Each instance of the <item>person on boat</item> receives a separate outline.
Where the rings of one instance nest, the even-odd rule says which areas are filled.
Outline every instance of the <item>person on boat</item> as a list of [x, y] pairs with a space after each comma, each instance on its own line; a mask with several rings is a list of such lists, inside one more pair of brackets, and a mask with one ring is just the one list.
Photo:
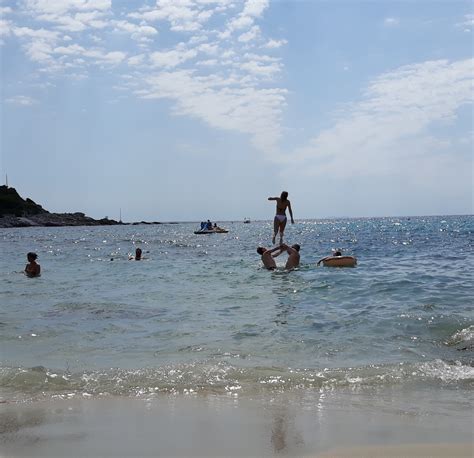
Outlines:
[[37, 277], [41, 275], [41, 269], [40, 265], [36, 263], [37, 255], [37, 254], [33, 252], [28, 252], [27, 255], [28, 264], [26, 266], [24, 271], [27, 276], [30, 277]]
[[283, 191], [280, 197], [269, 197], [268, 200], [276, 200], [276, 214], [274, 218], [274, 231], [272, 239], [272, 244], [275, 244], [275, 240], [278, 233], [280, 234], [280, 245], [284, 244], [283, 243], [283, 236], [287, 221], [286, 210], [288, 208], [292, 224], [294, 224], [293, 214], [290, 201], [288, 199], [288, 192]]
[[206, 222], [202, 221], [200, 225], [200, 229], [203, 230], [206, 228]]
[[291, 247], [284, 244], [281, 246], [288, 254], [288, 258], [285, 267], [286, 270], [291, 270], [299, 266], [300, 260], [300, 255], [299, 253], [300, 249], [300, 245], [298, 244], [293, 244]]
[[212, 230], [212, 223], [209, 219], [207, 220], [206, 229], [208, 230]]
[[214, 222], [213, 229], [213, 230], [217, 232], [222, 232], [226, 230], [222, 228], [215, 223]]
[[257, 247], [257, 253], [261, 255], [261, 259], [263, 264], [266, 269], [271, 270], [275, 270], [277, 267], [274, 258], [280, 255], [283, 251], [282, 247], [278, 246], [270, 249], [263, 247]]

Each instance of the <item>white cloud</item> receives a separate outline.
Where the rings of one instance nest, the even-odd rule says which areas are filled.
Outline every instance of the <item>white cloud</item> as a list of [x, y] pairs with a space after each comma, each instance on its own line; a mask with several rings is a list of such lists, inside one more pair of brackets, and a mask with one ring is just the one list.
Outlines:
[[11, 35], [12, 33], [12, 24], [10, 21], [2, 19], [0, 19], [0, 38], [7, 37]]
[[[260, 28], [256, 23], [269, 5], [268, 0], [237, 2], [233, 0], [156, 0], [155, 4], [118, 16], [109, 1], [67, 0], [57, 2], [46, 0], [24, 0], [16, 17], [18, 24], [11, 30], [22, 43], [24, 51], [42, 74], [60, 73], [65, 77], [83, 79], [94, 67], [100, 71], [107, 71], [108, 66], [127, 65], [113, 70], [118, 79], [127, 76], [117, 85], [115, 81], [110, 85], [144, 98], [167, 98], [173, 101], [174, 113], [199, 119], [208, 126], [247, 134], [258, 147], [266, 152], [275, 150], [280, 133], [280, 117], [285, 104], [286, 90], [269, 84], [282, 69], [280, 59], [266, 55], [256, 48], [252, 54], [245, 52], [254, 39], [267, 43], [267, 49], [280, 47], [286, 40], [270, 40], [262, 35]], [[222, 40], [222, 30], [228, 30], [229, 25], [239, 32]], [[158, 35], [158, 28], [163, 34], [167, 44], [166, 49], [159, 40], [149, 41]], [[210, 19], [218, 15], [215, 19], [210, 26]], [[191, 66], [195, 71], [184, 70]], [[22, 22], [32, 27], [20, 26]]]
[[238, 37], [238, 41], [241, 42], [246, 43], [250, 41], [254, 40], [258, 37], [260, 33], [260, 29], [259, 27], [255, 25], [248, 31], [242, 34]]
[[103, 55], [103, 60], [110, 64], [114, 65], [120, 63], [126, 58], [127, 54], [123, 52], [119, 51], [112, 51], [114, 52], [109, 52]]
[[213, 44], [206, 43], [199, 45], [197, 49], [201, 52], [207, 54], [211, 55], [215, 55], [217, 54], [219, 50], [219, 46], [217, 44]]
[[[61, 46], [53, 49], [52, 53], [69, 56], [78, 55], [91, 59], [96, 63], [103, 64], [108, 64], [115, 65], [120, 63], [127, 57], [126, 53], [119, 51], [107, 52], [99, 48], [87, 49], [76, 44], [68, 46]], [[73, 63], [80, 64], [85, 63], [85, 60], [77, 60]]]
[[113, 65], [121, 63], [126, 57], [126, 53], [120, 51], [106, 52], [100, 49], [93, 49], [89, 50], [85, 50], [82, 54], [84, 56], [95, 60], [99, 63], [109, 64]]
[[267, 43], [263, 45], [264, 48], [275, 49], [279, 48], [284, 45], [288, 43], [286, 39], [278, 40], [270, 39]]
[[53, 52], [59, 54], [72, 55], [81, 54], [85, 52], [85, 49], [81, 46], [74, 44], [75, 45], [65, 46], [61, 46], [54, 49]]
[[24, 12], [31, 16], [37, 20], [50, 23], [59, 30], [67, 31], [73, 33], [81, 32], [90, 28], [99, 29], [107, 27], [108, 23], [104, 20], [111, 7], [111, 0], [60, 0], [56, 1], [44, 0], [25, 0], [24, 5]]
[[43, 28], [39, 29], [33, 29], [26, 27], [16, 27], [12, 30], [16, 36], [20, 38], [31, 38], [37, 40], [43, 40], [52, 43], [58, 41], [60, 36], [59, 32], [53, 31], [48, 30]]
[[275, 62], [270, 64], [263, 64], [257, 61], [250, 61], [241, 64], [241, 68], [245, 70], [249, 73], [254, 75], [258, 75], [266, 78], [270, 78], [281, 70], [281, 64]]
[[209, 60], [198, 61], [196, 64], [196, 65], [203, 66], [217, 66], [219, 63], [220, 62], [216, 59], [207, 59]]
[[158, 33], [157, 29], [151, 26], [147, 25], [139, 25], [126, 21], [114, 21], [114, 24], [117, 30], [123, 31], [127, 32], [131, 34], [132, 39], [139, 41], [147, 40], [149, 37], [156, 36]]
[[127, 61], [130, 66], [137, 66], [141, 64], [142, 64], [145, 59], [145, 54], [138, 54], [140, 55], [133, 56], [128, 59], [128, 61]]
[[13, 27], [13, 34], [24, 42], [23, 47], [27, 55], [32, 61], [42, 63], [49, 63], [53, 49], [59, 39], [60, 34], [51, 30], [39, 29], [31, 29], [28, 27]]
[[[206, 9], [207, 5], [217, 2], [197, 2], [189, 0], [157, 0], [155, 7], [136, 12], [130, 13], [128, 17], [152, 22], [164, 20], [168, 22], [172, 31], [189, 32], [200, 30], [205, 23], [211, 18], [215, 11], [211, 9]], [[222, 8], [226, 6], [226, 2], [222, 3], [219, 2]]]
[[267, 0], [247, 0], [244, 9], [242, 13], [243, 15], [247, 15], [253, 17], [260, 17], [263, 13], [265, 9], [269, 6], [269, 1]]
[[12, 104], [22, 106], [30, 106], [35, 104], [39, 102], [36, 100], [28, 96], [19, 95], [6, 99], [6, 102]]
[[371, 83], [365, 92], [363, 101], [341, 110], [332, 128], [320, 132], [304, 147], [294, 152], [289, 158], [292, 163], [305, 164], [305, 169], [310, 173], [339, 177], [365, 175], [387, 174], [393, 168], [399, 168], [402, 163], [414, 167], [417, 159], [427, 154], [429, 148], [442, 148], [444, 143], [434, 138], [429, 129], [433, 124], [443, 122], [453, 122], [456, 118], [456, 112], [463, 104], [473, 103], [473, 58], [450, 63], [446, 60], [432, 61], [406, 66], [382, 75]]
[[384, 25], [388, 27], [394, 27], [399, 25], [400, 23], [399, 19], [394, 17], [388, 17], [384, 19]]
[[102, 11], [110, 9], [112, 0], [52, 0], [26, 0], [25, 2], [26, 10], [30, 10], [40, 14], [62, 14], [71, 11], [85, 11], [102, 10]]
[[250, 28], [254, 23], [255, 19], [259, 18], [263, 13], [269, 5], [269, 0], [247, 0], [241, 13], [235, 18], [229, 21], [227, 29], [229, 33], [246, 28]]
[[464, 20], [457, 24], [455, 24], [459, 27], [461, 27], [465, 30], [463, 31], [470, 32], [474, 27], [474, 14], [467, 14], [464, 16]]
[[153, 66], [160, 67], [170, 68], [175, 67], [181, 64], [190, 59], [193, 59], [198, 53], [196, 49], [186, 49], [183, 45], [179, 45], [175, 49], [167, 51], [158, 51], [150, 53], [150, 61]]
[[136, 95], [147, 99], [164, 98], [175, 100], [174, 111], [177, 115], [189, 116], [199, 119], [212, 127], [239, 132], [251, 135], [252, 140], [256, 147], [269, 154], [274, 151], [280, 136], [280, 117], [285, 101], [286, 90], [282, 89], [261, 89], [250, 87], [239, 86], [239, 80], [234, 78], [229, 80], [218, 76], [198, 77], [191, 71], [179, 70], [171, 72], [163, 72], [155, 76], [150, 76], [146, 78], [148, 89], [140, 91]]

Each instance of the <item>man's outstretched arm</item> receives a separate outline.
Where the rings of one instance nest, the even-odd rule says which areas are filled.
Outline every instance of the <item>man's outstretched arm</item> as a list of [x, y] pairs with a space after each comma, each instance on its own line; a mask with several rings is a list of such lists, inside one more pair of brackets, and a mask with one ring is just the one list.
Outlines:
[[271, 254], [272, 257], [276, 257], [280, 255], [284, 250], [282, 246], [278, 246], [268, 250], [268, 253]]

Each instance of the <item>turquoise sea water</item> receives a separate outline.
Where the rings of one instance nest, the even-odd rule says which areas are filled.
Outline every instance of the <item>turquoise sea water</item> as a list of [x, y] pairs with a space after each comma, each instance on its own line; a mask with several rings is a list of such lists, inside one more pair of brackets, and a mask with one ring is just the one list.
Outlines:
[[[473, 386], [474, 302], [474, 218], [470, 216], [309, 220], [287, 227], [287, 242], [301, 244], [301, 267], [295, 271], [265, 271], [255, 250], [257, 246], [271, 244], [271, 222], [219, 223], [230, 230], [228, 234], [194, 235], [197, 224], [175, 224], [103, 227], [0, 229], [0, 400], [22, 400], [57, 397], [124, 395], [129, 396], [149, 396], [158, 393], [227, 393], [232, 396], [295, 390], [425, 386], [469, 395]], [[357, 268], [316, 268], [316, 261], [329, 254], [334, 247], [359, 258]], [[30, 279], [22, 275], [28, 251], [37, 251], [42, 269], [42, 278]], [[128, 255], [139, 245], [144, 251], [144, 261], [128, 261]], [[287, 255], [281, 255], [277, 262], [283, 265]]]

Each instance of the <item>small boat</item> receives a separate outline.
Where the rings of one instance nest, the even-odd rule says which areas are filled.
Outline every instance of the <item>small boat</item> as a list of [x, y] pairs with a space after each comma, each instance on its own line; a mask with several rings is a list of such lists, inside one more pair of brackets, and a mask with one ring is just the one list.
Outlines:
[[322, 262], [324, 266], [331, 267], [355, 267], [357, 263], [357, 259], [352, 256], [329, 256], [322, 259], [316, 264], [318, 265]]
[[225, 229], [217, 228], [218, 229], [214, 229], [208, 230], [210, 229], [204, 229], [196, 231], [194, 231], [194, 234], [198, 235], [199, 234], [205, 234], [224, 233], [228, 233], [229, 231]]
[[244, 218], [244, 221], [243, 222], [247, 224], [251, 222], [250, 218]]

